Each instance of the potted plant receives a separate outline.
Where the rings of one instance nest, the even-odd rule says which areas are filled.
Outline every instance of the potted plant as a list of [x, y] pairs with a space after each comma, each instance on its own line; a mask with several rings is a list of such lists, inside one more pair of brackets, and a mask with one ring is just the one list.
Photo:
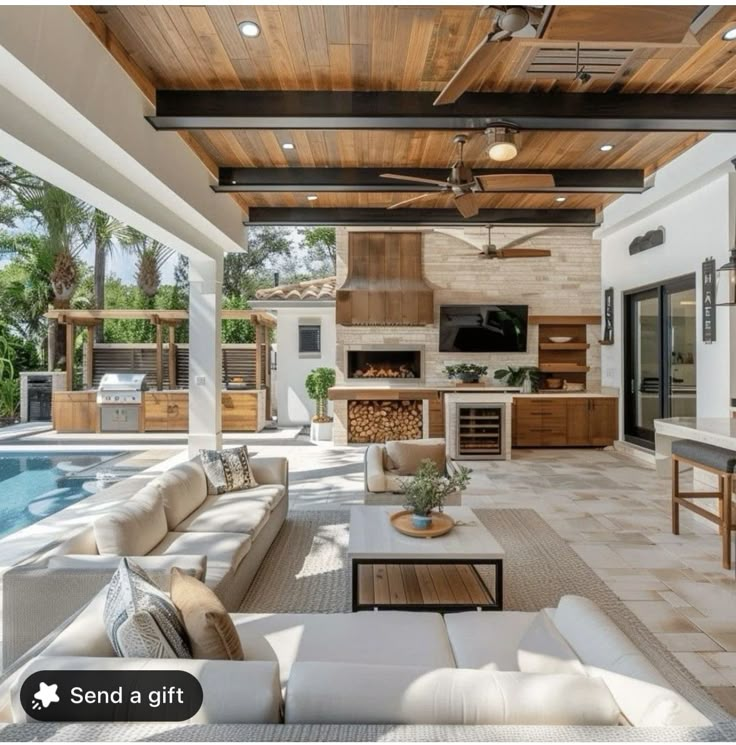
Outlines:
[[441, 512], [447, 497], [454, 492], [462, 491], [466, 488], [470, 478], [470, 470], [461, 466], [450, 476], [444, 475], [433, 460], [426, 459], [421, 462], [414, 476], [401, 481], [404, 492], [404, 505], [405, 509], [412, 512], [412, 525], [418, 529], [428, 529], [432, 524], [432, 512], [436, 510]]
[[525, 366], [517, 367], [507, 366], [509, 367], [499, 369], [494, 372], [494, 379], [505, 381], [508, 386], [515, 387], [521, 387], [523, 392], [534, 392], [538, 391], [541, 380], [541, 371], [536, 366]]
[[334, 368], [320, 367], [312, 370], [306, 377], [305, 385], [308, 396], [316, 402], [316, 412], [312, 419], [310, 430], [310, 438], [314, 441], [332, 441], [332, 418], [327, 415], [327, 402], [329, 389], [335, 385], [336, 378]]
[[479, 382], [480, 378], [488, 374], [488, 370], [487, 366], [470, 363], [461, 363], [453, 365], [446, 365], [445, 372], [450, 379], [458, 379], [465, 383], [475, 383]]

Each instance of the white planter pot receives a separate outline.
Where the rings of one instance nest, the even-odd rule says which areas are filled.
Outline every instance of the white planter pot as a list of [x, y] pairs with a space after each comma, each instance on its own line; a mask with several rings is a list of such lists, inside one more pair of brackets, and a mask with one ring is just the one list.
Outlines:
[[333, 422], [311, 422], [310, 431], [310, 439], [315, 442], [328, 441], [332, 441], [333, 435]]

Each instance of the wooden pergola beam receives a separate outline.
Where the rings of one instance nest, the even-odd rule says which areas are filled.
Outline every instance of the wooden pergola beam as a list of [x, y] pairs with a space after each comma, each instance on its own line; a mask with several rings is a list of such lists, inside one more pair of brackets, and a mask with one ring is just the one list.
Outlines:
[[[153, 324], [160, 323], [166, 324], [187, 321], [189, 317], [188, 311], [184, 310], [106, 309], [65, 310], [50, 308], [44, 316], [49, 319], [56, 319], [61, 325], [70, 322], [77, 325], [104, 320], [147, 320]], [[222, 320], [250, 320], [269, 328], [276, 328], [276, 319], [273, 315], [260, 311], [244, 309], [222, 309]]]

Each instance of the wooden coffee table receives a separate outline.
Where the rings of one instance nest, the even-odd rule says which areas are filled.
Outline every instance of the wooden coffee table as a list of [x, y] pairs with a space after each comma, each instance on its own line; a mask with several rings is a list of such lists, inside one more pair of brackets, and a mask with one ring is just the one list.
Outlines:
[[389, 520], [391, 514], [400, 510], [399, 506], [360, 506], [351, 508], [348, 555], [352, 571], [352, 610], [408, 610], [442, 612], [476, 610], [503, 610], [503, 571], [504, 549], [470, 509], [461, 507], [446, 507], [444, 511], [459, 524], [446, 535], [431, 539], [415, 538], [401, 534], [392, 527]]

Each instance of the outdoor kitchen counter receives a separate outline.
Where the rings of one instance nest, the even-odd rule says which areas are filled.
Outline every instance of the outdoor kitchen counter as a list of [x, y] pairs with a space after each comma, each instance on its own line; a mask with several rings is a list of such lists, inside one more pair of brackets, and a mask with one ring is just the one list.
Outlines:
[[549, 390], [545, 390], [534, 393], [522, 393], [519, 388], [506, 388], [499, 386], [417, 386], [369, 384], [357, 386], [337, 385], [330, 389], [328, 395], [331, 400], [374, 400], [379, 397], [389, 400], [420, 400], [436, 398], [439, 393], [465, 393], [506, 394], [516, 398], [536, 398], [550, 396], [557, 398], [611, 398], [617, 395], [609, 393], [584, 391], [576, 392]]
[[[52, 406], [52, 420], [54, 429], [58, 432], [71, 433], [90, 433], [99, 432], [99, 408], [96, 402], [96, 390], [81, 391], [58, 391], [53, 393]], [[145, 391], [143, 401], [143, 432], [172, 432], [188, 430], [188, 391], [183, 389], [156, 391]], [[266, 389], [250, 389], [246, 390], [222, 390], [222, 431], [259, 432], [266, 424]]]

